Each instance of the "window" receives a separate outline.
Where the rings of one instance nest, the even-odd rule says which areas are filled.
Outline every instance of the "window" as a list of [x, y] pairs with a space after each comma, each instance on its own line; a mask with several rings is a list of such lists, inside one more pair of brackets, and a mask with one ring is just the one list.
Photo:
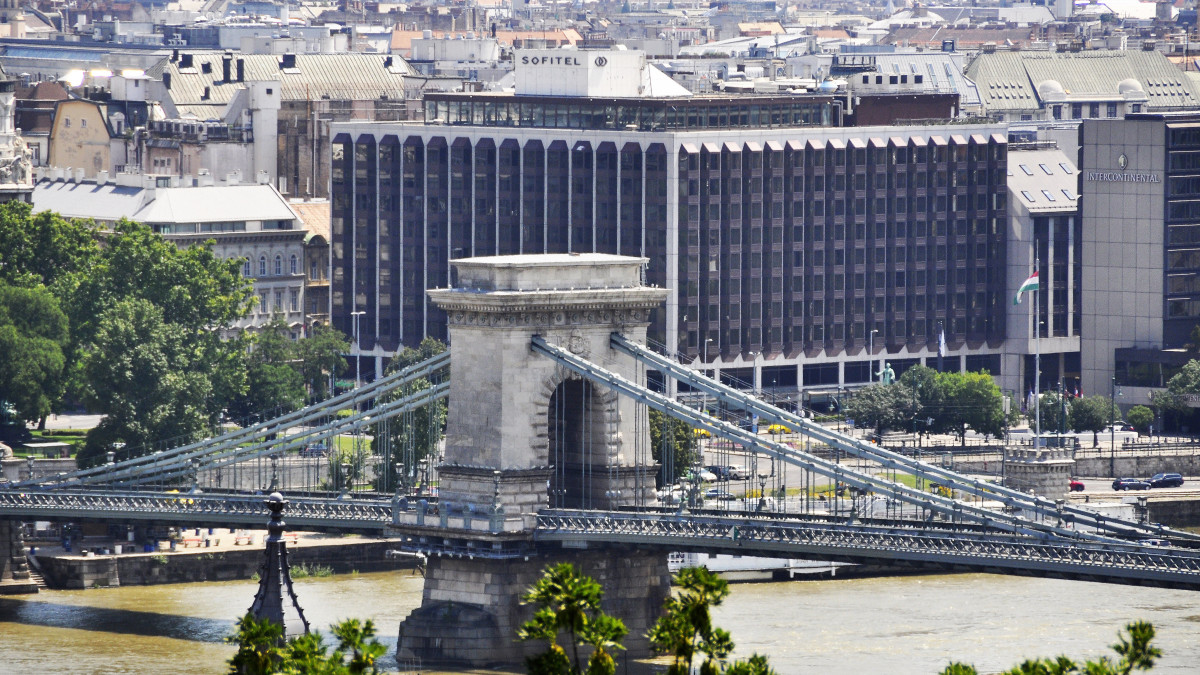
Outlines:
[[1065, 174], [1069, 175], [1073, 175], [1074, 172], [1070, 165], [1063, 163], [1059, 163], [1060, 168], [1063, 170]]
[[268, 312], [268, 296], [266, 292], [260, 293], [260, 302], [259, 311], [264, 314]]
[[247, 278], [251, 276], [252, 269], [250, 260], [246, 259], [243, 264], [242, 276]]
[[1063, 195], [1069, 200], [1075, 200], [1076, 198], [1075, 194], [1071, 190], [1067, 189], [1061, 189]]
[[1025, 164], [1019, 164], [1020, 169], [1028, 176], [1033, 176], [1034, 172]]
[[1053, 175], [1052, 171], [1045, 162], [1038, 165], [1046, 175]]
[[1029, 202], [1032, 203], [1036, 200], [1031, 193], [1027, 191], [1021, 191], [1022, 196]]
[[1107, 104], [1107, 117], [1112, 118], [1117, 117], [1117, 104], [1111, 102]]
[[267, 274], [267, 264], [265, 256], [260, 255], [259, 262], [259, 266], [258, 277], [265, 277]]
[[1082, 104], [1078, 103], [1074, 103], [1072, 106], [1072, 119], [1082, 119]]
[[1140, 113], [1142, 110], [1142, 104], [1138, 103], [1132, 103], [1131, 106], [1131, 113]]
[[1046, 197], [1048, 201], [1052, 202], [1056, 201], [1056, 200], [1052, 192], [1048, 190], [1041, 190], [1042, 194]]
[[289, 273], [290, 274], [294, 275], [298, 273], [298, 261], [297, 256], [293, 254], [290, 258]]
[[295, 312], [299, 311], [299, 291], [295, 289], [289, 290], [289, 305], [290, 311]]
[[278, 311], [282, 310], [282, 291], [277, 289], [274, 293], [274, 310]]
[[65, 117], [64, 120], [64, 125], [67, 129], [71, 127], [71, 121], [70, 117]]
[[282, 256], [277, 254], [275, 258], [274, 265], [274, 276], [282, 276]]
[[80, 122], [80, 128], [87, 128], [87, 120], [85, 119], [81, 119]]
[[1058, 120], [1062, 119], [1062, 105], [1053, 105], [1052, 108], [1052, 115], [1053, 119]]
[[313, 261], [310, 265], [310, 279], [314, 281], [319, 280], [319, 270], [317, 262]]

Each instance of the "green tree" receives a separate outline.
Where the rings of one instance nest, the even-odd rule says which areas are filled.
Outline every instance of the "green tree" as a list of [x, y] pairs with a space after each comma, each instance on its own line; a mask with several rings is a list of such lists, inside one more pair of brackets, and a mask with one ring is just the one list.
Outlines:
[[[519, 629], [518, 636], [521, 641], [544, 641], [548, 643], [548, 650], [526, 660], [530, 675], [612, 675], [616, 670], [616, 663], [612, 656], [614, 650], [623, 649], [619, 641], [628, 633], [622, 621], [607, 615], [601, 610], [602, 589], [596, 581], [582, 574], [570, 563], [562, 563], [546, 568], [543, 575], [525, 595], [524, 603], [537, 606], [534, 616]], [[592, 648], [586, 670], [582, 668], [580, 647]], [[566, 648], [559, 644], [559, 636], [565, 634]]]
[[702, 567], [683, 568], [675, 574], [674, 583], [679, 591], [666, 602], [663, 615], [648, 634], [654, 648], [671, 655], [672, 661], [666, 675], [691, 675], [695, 659], [700, 655], [702, 660], [698, 671], [700, 675], [717, 675], [721, 673], [732, 675], [775, 675], [765, 657], [755, 654], [747, 660], [726, 664], [727, 657], [735, 647], [729, 632], [712, 625], [711, 607], [719, 606], [729, 594], [728, 582]]
[[16, 200], [0, 204], [0, 279], [12, 285], [31, 286], [44, 285], [61, 297], [63, 291], [74, 285], [73, 277], [83, 271], [88, 270], [99, 254], [95, 227], [86, 221], [69, 221], [54, 213], [44, 212], [32, 216], [32, 205]]
[[1094, 447], [1098, 445], [1098, 433], [1104, 429], [1112, 422], [1119, 422], [1122, 418], [1120, 413], [1109, 397], [1100, 395], [1085, 397], [1077, 397], [1071, 403], [1068, 414], [1069, 423], [1072, 430], [1078, 432], [1093, 432]]
[[939, 417], [944, 428], [954, 431], [965, 444], [965, 431], [969, 428], [986, 436], [1002, 437], [1005, 420], [1002, 393], [988, 372], [971, 372], [961, 373], [939, 373], [938, 379], [946, 404]]
[[[1066, 429], [1068, 425], [1068, 418], [1064, 418], [1062, 414], [1064, 403], [1062, 396], [1054, 391], [1042, 392], [1039, 399], [1041, 430], [1045, 433], [1056, 433], [1061, 429]], [[1027, 414], [1031, 421], [1036, 419], [1037, 411], [1031, 408]]]
[[305, 397], [304, 384], [301, 374], [296, 368], [297, 343], [288, 338], [289, 328], [281, 317], [277, 316], [249, 341], [250, 351], [247, 357], [247, 385], [245, 393], [235, 398], [227, 409], [233, 417], [253, 422], [261, 421], [299, 408], [303, 405]]
[[[374, 454], [383, 462], [390, 464], [399, 462], [402, 466], [402, 474], [399, 478], [407, 484], [408, 480], [417, 476], [417, 470], [422, 460], [426, 460], [436, 454], [437, 446], [444, 434], [447, 410], [445, 399], [430, 403], [411, 413], [398, 416], [386, 424], [376, 425], [373, 429], [372, 449]], [[385, 372], [389, 375], [424, 361], [446, 351], [447, 345], [435, 339], [427, 337], [415, 349], [407, 347], [394, 358]], [[428, 379], [420, 378], [381, 397], [384, 402], [399, 400], [430, 388], [432, 384]], [[394, 490], [395, 486], [388, 480], [377, 487], [386, 491]], [[378, 472], [382, 476], [391, 476], [393, 472], [385, 470]]]
[[[1125, 625], [1126, 634], [1118, 633], [1118, 643], [1111, 646], [1118, 657], [1115, 661], [1107, 656], [1080, 664], [1065, 656], [1027, 660], [1014, 668], [1004, 671], [1004, 675], [1067, 675], [1076, 673], [1090, 675], [1128, 675], [1135, 671], [1150, 671], [1163, 652], [1152, 644], [1156, 631], [1151, 623], [1139, 621]], [[979, 675], [974, 666], [954, 661], [941, 671], [941, 675]]]
[[1126, 417], [1128, 423], [1134, 427], [1139, 434], [1149, 434], [1150, 426], [1154, 423], [1155, 416], [1154, 412], [1148, 407], [1141, 404], [1130, 409]]
[[350, 352], [350, 343], [342, 333], [334, 328], [318, 324], [311, 327], [307, 336], [296, 343], [296, 356], [301, 376], [308, 389], [310, 398], [323, 399], [329, 395], [329, 380], [331, 376], [335, 377], [346, 370], [347, 364], [344, 355]]
[[857, 427], [872, 427], [877, 434], [887, 430], [906, 430], [910, 428], [914, 408], [911, 389], [907, 387], [900, 381], [889, 384], [874, 384], [857, 391], [852, 399], [846, 404], [846, 414], [854, 419]]
[[337, 649], [329, 654], [322, 635], [316, 631], [282, 641], [283, 628], [266, 619], [259, 621], [249, 613], [238, 620], [237, 632], [225, 640], [238, 646], [238, 650], [229, 662], [229, 675], [357, 675], [379, 673], [375, 662], [386, 653], [387, 647], [375, 640], [376, 630], [372, 621], [346, 620], [333, 626], [332, 631], [339, 641]]
[[908, 429], [914, 428], [919, 435], [941, 431], [939, 424], [943, 416], [942, 411], [945, 406], [945, 394], [939, 380], [939, 372], [926, 366], [916, 365], [906, 370], [898, 380], [908, 394]]
[[64, 349], [68, 341], [68, 322], [55, 297], [42, 286], [27, 288], [10, 286], [0, 280], [0, 355], [0, 401], [6, 401], [14, 407], [20, 417], [27, 421], [40, 420], [50, 413], [61, 392], [62, 378], [65, 362]]
[[[672, 482], [687, 471], [699, 459], [698, 442], [695, 433], [689, 424], [654, 409], [649, 409], [648, 416], [652, 457], [661, 467], [658, 478], [660, 486]], [[669, 468], [673, 468], [673, 475], [666, 475]]]
[[239, 260], [220, 260], [213, 255], [210, 242], [181, 249], [141, 225], [123, 220], [117, 225], [94, 264], [70, 296], [71, 331], [81, 353], [79, 391], [92, 410], [107, 416], [90, 434], [80, 462], [96, 462], [114, 441], [126, 443], [128, 456], [148, 452], [153, 441], [188, 440], [214, 424], [221, 410], [246, 389], [245, 342], [233, 335], [233, 323], [249, 311], [250, 283], [241, 277]]
[[89, 408], [105, 415], [99, 426], [89, 432], [86, 444], [78, 459], [82, 466], [90, 466], [116, 441], [124, 442], [134, 455], [149, 452], [154, 442], [193, 438], [206, 429], [214, 411], [211, 403], [219, 387], [205, 349], [206, 341], [197, 342], [192, 332], [182, 326], [166, 323], [159, 308], [143, 298], [121, 301], [99, 317], [92, 350], [85, 356], [83, 366], [89, 385]]

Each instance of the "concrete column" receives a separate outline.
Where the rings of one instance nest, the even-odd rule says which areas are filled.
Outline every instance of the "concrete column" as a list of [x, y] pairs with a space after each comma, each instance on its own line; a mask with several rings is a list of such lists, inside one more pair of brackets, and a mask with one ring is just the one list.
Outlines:
[[31, 579], [24, 543], [21, 522], [9, 520], [0, 520], [0, 595], [38, 593], [37, 583]]

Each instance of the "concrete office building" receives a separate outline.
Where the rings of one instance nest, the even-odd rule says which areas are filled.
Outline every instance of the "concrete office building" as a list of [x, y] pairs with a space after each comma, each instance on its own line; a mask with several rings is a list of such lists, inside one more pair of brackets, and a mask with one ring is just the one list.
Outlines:
[[976, 125], [843, 128], [839, 95], [695, 96], [671, 82], [636, 51], [522, 50], [516, 53], [516, 93], [428, 94], [424, 123], [335, 123], [332, 182], [332, 321], [350, 335], [358, 316], [359, 349], [378, 361], [428, 335], [445, 338], [446, 318], [425, 298], [425, 288], [447, 285], [448, 260], [468, 256], [550, 252], [601, 252], [648, 257], [647, 282], [671, 289], [665, 309], [655, 315], [649, 337], [693, 364], [786, 396], [802, 390], [825, 395], [847, 385], [866, 384], [886, 358], [897, 372], [936, 353], [938, 322], [944, 322], [949, 349], [944, 367], [999, 370], [1006, 331], [1006, 139], [1001, 125]]
[[1095, 393], [1108, 393], [1114, 376], [1123, 393], [1118, 403], [1123, 406], [1149, 402], [1149, 392], [1163, 385], [1190, 357], [1184, 348], [1191, 341], [1190, 334], [1200, 322], [1200, 113], [1146, 113], [1113, 120], [1084, 120], [1081, 132], [1081, 179], [1084, 255], [1089, 264], [1084, 272], [1082, 370], [1084, 387]]
[[[1011, 143], [1008, 162], [1009, 221], [1006, 287], [1012, 295], [1037, 267], [1041, 284], [1037, 304], [1027, 295], [1019, 305], [1008, 302], [1008, 336], [1000, 381], [1002, 387], [1025, 396], [1034, 389], [1037, 351], [1041, 353], [1041, 375], [1037, 390], [1048, 391], [1061, 387], [1072, 393], [1080, 389], [1080, 348], [1082, 316], [1081, 300], [1083, 271], [1082, 222], [1079, 209], [1078, 174], [1074, 161], [1053, 143]], [[1035, 346], [1035, 303], [1037, 311], [1036, 324], [1040, 330], [1040, 342]], [[1099, 393], [1090, 389], [1083, 393]]]

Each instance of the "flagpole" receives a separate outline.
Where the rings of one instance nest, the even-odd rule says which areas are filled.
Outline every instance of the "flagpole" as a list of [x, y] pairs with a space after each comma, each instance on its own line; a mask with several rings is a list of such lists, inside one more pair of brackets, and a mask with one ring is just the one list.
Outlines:
[[[1034, 289], [1033, 318], [1033, 327], [1035, 335], [1035, 370], [1034, 393], [1036, 424], [1035, 448], [1041, 447], [1040, 404], [1040, 340], [1038, 292], [1040, 288], [1040, 275], [1038, 288]], [[1039, 275], [1039, 261], [1035, 256], [1035, 265], [1034, 274]]]

